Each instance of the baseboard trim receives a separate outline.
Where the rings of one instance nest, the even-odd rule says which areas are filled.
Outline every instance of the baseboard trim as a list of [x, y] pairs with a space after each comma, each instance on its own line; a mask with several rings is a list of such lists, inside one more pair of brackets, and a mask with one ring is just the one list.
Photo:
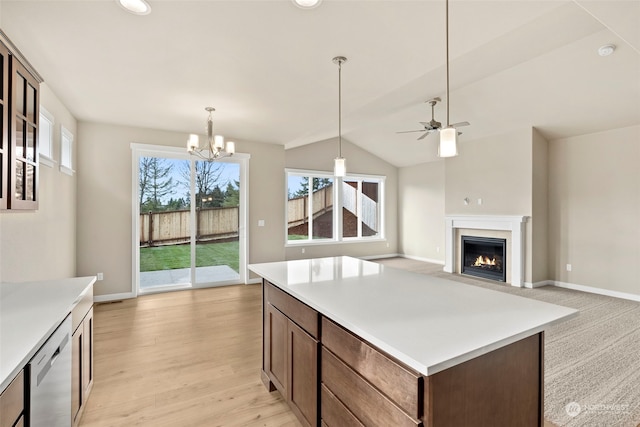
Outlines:
[[443, 260], [439, 260], [421, 257], [414, 256], [405, 254], [400, 254], [399, 256], [403, 258], [415, 260], [419, 261], [432, 263], [434, 264], [445, 265], [445, 261]]
[[360, 256], [357, 258], [364, 260], [380, 259], [387, 258], [392, 258], [401, 256], [401, 255], [397, 253], [394, 253], [390, 254], [374, 255], [364, 256]]
[[263, 281], [262, 280], [260, 277], [255, 277], [257, 278], [252, 278], [247, 280], [246, 283], [247, 285], [252, 284], [259, 284]]
[[636, 301], [640, 302], [640, 295], [633, 294], [605, 289], [570, 283], [550, 280], [550, 284], [557, 287], [575, 290], [618, 298]]
[[100, 295], [94, 295], [94, 303], [109, 302], [120, 300], [127, 299], [135, 298], [136, 296], [132, 291], [127, 293], [110, 294]]
[[550, 285], [553, 285], [553, 281], [549, 280], [543, 280], [545, 281], [534, 282], [536, 283], [528, 282], [524, 282], [524, 287], [530, 289], [532, 289]]

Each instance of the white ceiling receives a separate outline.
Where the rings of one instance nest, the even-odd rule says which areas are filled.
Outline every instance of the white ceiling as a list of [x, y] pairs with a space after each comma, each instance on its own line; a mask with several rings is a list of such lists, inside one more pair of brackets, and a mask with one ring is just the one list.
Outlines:
[[[150, 16], [129, 15], [112, 0], [0, 0], [0, 27], [22, 51], [49, 86], [78, 119], [185, 132], [204, 133], [207, 106], [215, 107], [215, 130], [230, 139], [282, 144], [288, 148], [335, 137], [338, 131], [338, 69], [331, 59], [339, 54], [349, 58], [342, 71], [343, 138], [401, 167], [436, 160], [435, 134], [416, 142], [419, 133], [397, 135], [396, 131], [421, 128], [417, 122], [431, 119], [426, 100], [445, 93], [445, 12], [443, 0], [385, 1], [325, 0], [317, 9], [301, 10], [289, 0], [227, 1], [148, 0], [152, 7]], [[468, 121], [473, 125], [463, 129], [460, 151], [479, 138], [532, 125], [551, 139], [640, 124], [640, 0], [535, 0], [450, 0], [451, 122]], [[613, 56], [599, 57], [596, 48], [608, 42], [619, 46]], [[436, 119], [445, 123], [445, 104], [436, 107]]]

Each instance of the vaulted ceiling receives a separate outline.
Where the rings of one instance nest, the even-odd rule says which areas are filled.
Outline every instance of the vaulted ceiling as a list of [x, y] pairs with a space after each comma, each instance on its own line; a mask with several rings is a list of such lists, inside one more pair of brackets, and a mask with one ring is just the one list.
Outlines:
[[[77, 119], [177, 131], [187, 133], [204, 133], [207, 106], [214, 106], [216, 132], [232, 139], [281, 144], [289, 148], [338, 136], [338, 69], [331, 59], [339, 54], [348, 58], [342, 69], [343, 138], [401, 167], [436, 160], [436, 134], [416, 142], [419, 133], [397, 134], [401, 130], [420, 129], [419, 121], [429, 121], [431, 112], [425, 101], [436, 96], [445, 97], [445, 9], [443, 0], [386, 1], [326, 0], [313, 10], [298, 9], [290, 0], [199, 0], [148, 0], [153, 11], [144, 17], [127, 13], [113, 0], [0, 0], [0, 25]], [[451, 122], [469, 121], [472, 125], [463, 129], [460, 151], [479, 138], [533, 125], [551, 139], [640, 124], [640, 0], [534, 0], [450, 0]], [[611, 42], [618, 47], [613, 55], [600, 58], [596, 49]], [[436, 119], [445, 122], [445, 103], [436, 106]]]

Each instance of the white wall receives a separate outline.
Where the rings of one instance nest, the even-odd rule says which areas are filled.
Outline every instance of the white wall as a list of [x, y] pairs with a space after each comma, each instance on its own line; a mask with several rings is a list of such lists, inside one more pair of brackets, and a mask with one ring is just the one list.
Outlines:
[[399, 219], [398, 223], [399, 241], [399, 252], [410, 257], [433, 262], [444, 263], [445, 257], [445, 160], [408, 167], [399, 169], [399, 189], [398, 193], [399, 203]]
[[[386, 176], [385, 187], [385, 226], [386, 240], [374, 242], [312, 245], [305, 246], [305, 253], [302, 253], [302, 246], [286, 247], [286, 259], [314, 258], [319, 257], [345, 255], [359, 257], [371, 257], [398, 253], [398, 247], [397, 227], [398, 221], [398, 169], [394, 166], [351, 143], [342, 139], [342, 153], [347, 161], [347, 173], [378, 175]], [[290, 168], [323, 171], [333, 171], [333, 160], [338, 154], [338, 140], [335, 138], [303, 146], [286, 150], [286, 167]], [[285, 220], [284, 216], [280, 225], [283, 238], [285, 234]], [[284, 186], [282, 189], [280, 203], [284, 206], [285, 201]]]
[[[81, 178], [78, 185], [78, 273], [83, 275], [104, 272], [104, 280], [95, 284], [95, 295], [113, 295], [130, 293], [132, 285], [132, 242], [131, 233], [132, 211], [132, 142], [146, 144], [185, 147], [187, 135], [182, 133], [104, 124], [79, 122], [79, 133], [83, 143], [79, 153], [78, 173]], [[284, 151], [282, 146], [241, 141], [236, 141], [236, 152], [251, 154], [250, 164], [249, 211], [249, 263], [280, 260], [284, 258], [284, 239], [279, 230], [284, 217], [284, 205], [280, 202], [284, 186]], [[257, 227], [258, 219], [265, 219], [266, 227]]]
[[[14, 282], [72, 277], [76, 275], [76, 187], [77, 175], [71, 176], [61, 173], [58, 163], [53, 167], [40, 165], [39, 188], [39, 209], [35, 211], [0, 211], [0, 280]], [[44, 82], [40, 90], [40, 104], [55, 117], [53, 148], [54, 158], [59, 162], [60, 156], [60, 130], [62, 124], [75, 135], [73, 146], [77, 147], [83, 143], [77, 138], [76, 120]], [[74, 164], [78, 161], [75, 156]]]
[[[554, 280], [566, 283], [640, 295], [640, 125], [604, 132], [549, 141], [549, 269]], [[572, 272], [566, 271], [566, 264], [571, 264]]]

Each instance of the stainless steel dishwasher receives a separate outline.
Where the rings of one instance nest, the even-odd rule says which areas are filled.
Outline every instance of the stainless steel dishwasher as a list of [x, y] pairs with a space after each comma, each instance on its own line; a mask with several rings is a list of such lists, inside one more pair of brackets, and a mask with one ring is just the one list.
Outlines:
[[31, 427], [71, 427], [71, 375], [72, 369], [71, 316], [68, 316], [45, 343], [29, 363], [30, 387], [30, 403], [29, 418]]

